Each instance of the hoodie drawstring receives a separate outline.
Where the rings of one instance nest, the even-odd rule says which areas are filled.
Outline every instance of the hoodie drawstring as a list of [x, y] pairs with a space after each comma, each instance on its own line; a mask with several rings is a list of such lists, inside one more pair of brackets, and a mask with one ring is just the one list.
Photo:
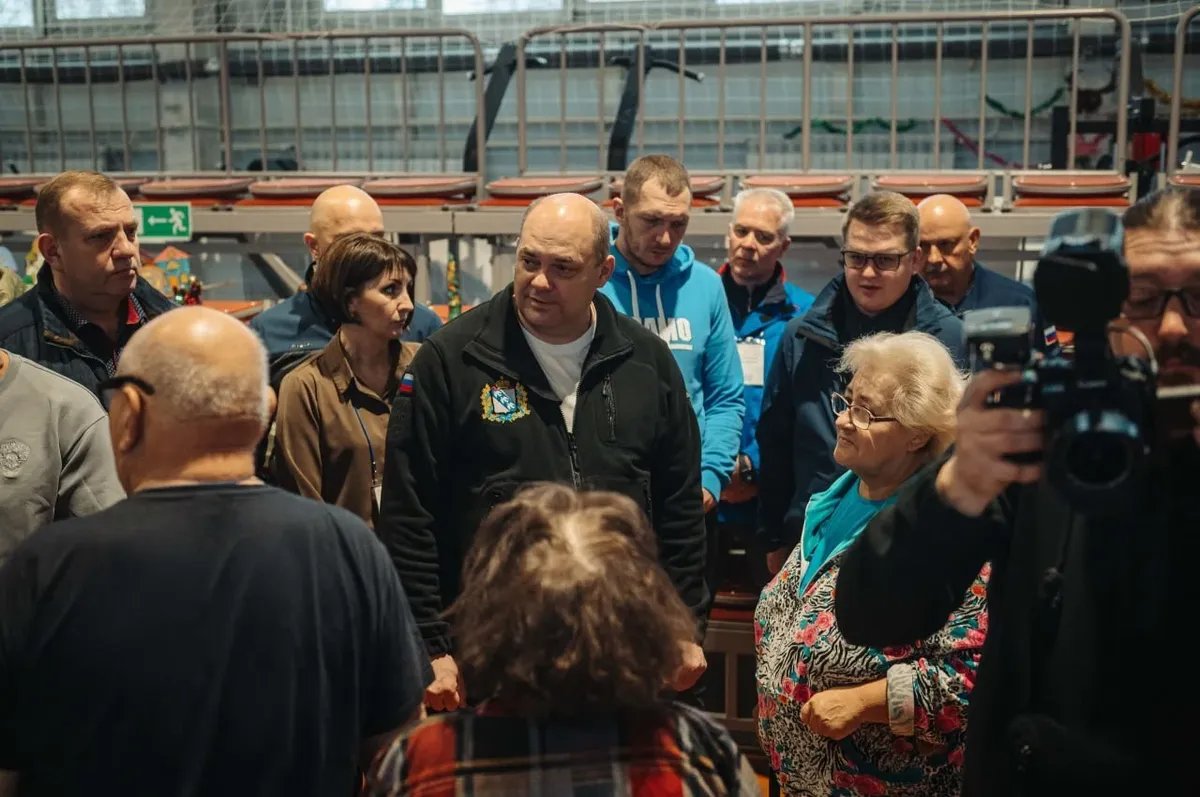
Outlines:
[[[640, 323], [643, 319], [640, 313], [640, 308], [638, 296], [638, 287], [632, 269], [626, 272], [630, 286], [632, 318]], [[661, 283], [655, 286], [655, 293], [658, 316], [658, 333], [661, 338], [666, 333], [667, 321], [661, 295]]]

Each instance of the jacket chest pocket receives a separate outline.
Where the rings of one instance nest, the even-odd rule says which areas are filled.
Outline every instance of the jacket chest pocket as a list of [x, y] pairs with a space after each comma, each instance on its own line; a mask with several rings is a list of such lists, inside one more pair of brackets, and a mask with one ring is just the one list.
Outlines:
[[652, 449], [660, 420], [659, 385], [652, 371], [647, 371], [646, 378], [630, 378], [635, 375], [605, 375], [589, 390], [588, 405], [589, 418], [593, 424], [598, 438], [635, 455]]

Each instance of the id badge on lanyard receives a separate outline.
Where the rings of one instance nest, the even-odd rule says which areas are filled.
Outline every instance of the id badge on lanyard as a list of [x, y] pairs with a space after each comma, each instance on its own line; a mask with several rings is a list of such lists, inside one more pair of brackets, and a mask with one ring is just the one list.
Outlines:
[[737, 347], [743, 373], [744, 384], [747, 386], [760, 387], [765, 384], [765, 339], [758, 337], [751, 337], [738, 340]]

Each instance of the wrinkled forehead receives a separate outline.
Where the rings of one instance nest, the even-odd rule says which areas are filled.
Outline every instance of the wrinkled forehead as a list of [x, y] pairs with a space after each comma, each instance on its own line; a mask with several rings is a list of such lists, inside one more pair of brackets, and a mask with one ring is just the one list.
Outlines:
[[1167, 287], [1174, 285], [1200, 285], [1200, 230], [1168, 229], [1164, 230], [1138, 229], [1126, 231], [1124, 235], [1124, 255], [1133, 281], [1159, 283]]
[[774, 233], [779, 231], [783, 225], [783, 211], [775, 202], [767, 198], [751, 198], [742, 202], [733, 220], [733, 224], [758, 231]]
[[[533, 218], [528, 221], [522, 231], [518, 244], [518, 255], [579, 263], [586, 263], [591, 244], [586, 231], [574, 229], [574, 225], [561, 219], [547, 220]], [[546, 223], [553, 220], [557, 223]]]
[[629, 208], [632, 212], [642, 215], [653, 215], [676, 218], [688, 216], [691, 208], [692, 195], [690, 189], [686, 188], [678, 194], [672, 196], [667, 193], [665, 189], [657, 179], [651, 178], [642, 185], [636, 203]]
[[891, 393], [895, 381], [877, 365], [873, 364], [862, 368], [854, 374], [845, 391], [846, 396], [855, 403], [866, 407], [877, 413], [888, 411], [889, 407], [888, 397]]
[[133, 219], [134, 215], [132, 204], [127, 194], [119, 188], [113, 191], [95, 192], [80, 188], [73, 188], [65, 193], [60, 200], [61, 213], [65, 220], [80, 224], [94, 223], [100, 221], [108, 221], [125, 222]]

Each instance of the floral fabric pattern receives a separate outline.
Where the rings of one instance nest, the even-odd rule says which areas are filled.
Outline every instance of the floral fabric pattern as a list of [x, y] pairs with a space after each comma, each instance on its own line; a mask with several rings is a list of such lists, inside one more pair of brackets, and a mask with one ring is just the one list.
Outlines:
[[[873, 797], [877, 795], [947, 797], [960, 794], [966, 710], [987, 628], [986, 587], [990, 569], [986, 564], [943, 629], [927, 639], [908, 645], [880, 650], [851, 645], [841, 636], [834, 613], [834, 591], [842, 553], [830, 559], [801, 595], [799, 587], [805, 566], [798, 546], [782, 569], [763, 591], [755, 615], [758, 735], [784, 793], [796, 797]], [[840, 742], [811, 732], [800, 720], [801, 709], [814, 693], [830, 688], [853, 686], [887, 678], [889, 724], [866, 723]]]

